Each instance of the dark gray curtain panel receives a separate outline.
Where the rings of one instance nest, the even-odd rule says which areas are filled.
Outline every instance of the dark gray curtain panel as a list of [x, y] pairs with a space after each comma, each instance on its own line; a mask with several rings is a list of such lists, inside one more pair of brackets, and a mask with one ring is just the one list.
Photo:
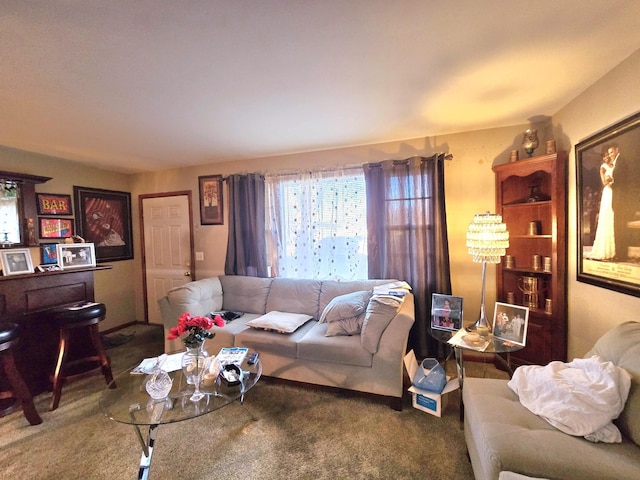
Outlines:
[[227, 253], [225, 265], [225, 275], [245, 275], [259, 277], [267, 277], [267, 262], [265, 228], [265, 184], [264, 177], [259, 174], [248, 174], [246, 175], [230, 175], [227, 179], [229, 190], [229, 224]]
[[409, 348], [413, 348], [417, 357], [440, 356], [443, 351], [427, 333], [430, 325], [431, 293], [451, 294], [451, 287], [444, 184], [444, 154], [437, 154], [432, 157], [415, 157], [404, 160], [392, 160], [364, 166], [366, 185], [368, 238], [369, 278], [393, 278], [406, 281], [411, 285], [415, 297], [416, 321], [409, 336]]

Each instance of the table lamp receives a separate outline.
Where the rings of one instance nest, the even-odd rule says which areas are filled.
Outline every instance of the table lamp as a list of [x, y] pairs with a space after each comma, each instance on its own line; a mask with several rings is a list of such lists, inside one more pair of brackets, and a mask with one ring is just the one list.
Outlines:
[[506, 224], [502, 223], [502, 215], [486, 213], [484, 214], [476, 214], [473, 221], [468, 228], [466, 238], [466, 244], [468, 249], [468, 253], [472, 256], [473, 262], [482, 263], [482, 287], [480, 312], [477, 321], [466, 329], [470, 331], [479, 329], [488, 331], [492, 330], [487, 320], [485, 312], [485, 289], [486, 263], [500, 263], [501, 257], [505, 255], [506, 250], [509, 246], [509, 234], [506, 227]]

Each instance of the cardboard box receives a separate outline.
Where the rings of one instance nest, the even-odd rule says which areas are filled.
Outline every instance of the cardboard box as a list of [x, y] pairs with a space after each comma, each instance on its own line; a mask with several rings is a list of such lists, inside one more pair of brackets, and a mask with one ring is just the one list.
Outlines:
[[[447, 394], [458, 389], [459, 385], [458, 378], [451, 379], [447, 377], [447, 383], [441, 393], [435, 393], [422, 389], [417, 388], [412, 385], [408, 390], [412, 395], [412, 403], [414, 408], [424, 411], [440, 418], [443, 411], [446, 407], [448, 395]], [[418, 362], [412, 349], [404, 358], [405, 367], [410, 379], [412, 380], [419, 367]]]

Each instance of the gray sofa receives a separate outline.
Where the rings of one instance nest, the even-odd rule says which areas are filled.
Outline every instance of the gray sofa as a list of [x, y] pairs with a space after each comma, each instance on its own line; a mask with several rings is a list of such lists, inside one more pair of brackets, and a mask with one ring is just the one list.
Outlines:
[[522, 406], [517, 396], [507, 385], [507, 380], [466, 378], [463, 389], [464, 415], [464, 433], [476, 480], [498, 479], [501, 471], [509, 471], [535, 478], [557, 479], [601, 480], [605, 479], [634, 480], [640, 479], [640, 322], [627, 322], [617, 326], [601, 337], [584, 358], [597, 355], [627, 370], [632, 376], [631, 390], [623, 412], [615, 422], [624, 437], [622, 443], [592, 443], [583, 438], [565, 434]]
[[[205, 343], [208, 354], [216, 354], [221, 347], [236, 346], [246, 347], [259, 352], [263, 367], [263, 375], [289, 380], [363, 392], [385, 397], [394, 409], [402, 409], [403, 383], [403, 358], [406, 352], [408, 336], [415, 319], [413, 295], [408, 293], [387, 325], [370, 321], [361, 335], [343, 336], [325, 336], [328, 324], [318, 322], [326, 307], [335, 297], [356, 292], [371, 291], [374, 286], [386, 284], [393, 280], [371, 280], [347, 282], [276, 278], [263, 278], [240, 276], [218, 276], [195, 281], [169, 291], [167, 295], [158, 301], [165, 329], [165, 339], [169, 328], [176, 325], [178, 317], [186, 311], [194, 315], [203, 315], [217, 311], [244, 311], [244, 316], [227, 323], [223, 328], [214, 327], [215, 337]], [[250, 327], [246, 323], [268, 312], [283, 312], [305, 314], [314, 317], [292, 333], [285, 334]], [[170, 353], [185, 349], [180, 340], [165, 340], [165, 352]]]

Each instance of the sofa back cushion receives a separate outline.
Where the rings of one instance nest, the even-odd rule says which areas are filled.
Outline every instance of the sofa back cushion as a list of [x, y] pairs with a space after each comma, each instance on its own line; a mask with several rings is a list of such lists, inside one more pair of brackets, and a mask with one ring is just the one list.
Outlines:
[[198, 315], [203, 316], [211, 312], [221, 310], [223, 301], [222, 287], [218, 277], [211, 277], [195, 282], [190, 282], [184, 285], [172, 289], [167, 292], [167, 296], [174, 314], [176, 325], [179, 316], [187, 312], [193, 315]]
[[266, 312], [275, 311], [306, 314], [317, 320], [319, 318], [318, 307], [321, 286], [322, 282], [318, 280], [304, 279], [276, 278], [273, 281], [266, 304]]
[[262, 314], [266, 313], [267, 298], [273, 281], [271, 278], [264, 278], [245, 276], [226, 275], [219, 277], [222, 285], [223, 297], [223, 303], [222, 307], [224, 310], [239, 311], [246, 313]]
[[640, 446], [640, 322], [626, 322], [615, 327], [603, 335], [586, 355], [585, 359], [595, 354], [626, 370], [632, 377], [630, 392], [624, 409], [618, 419], [614, 421], [624, 435], [631, 439], [635, 444]]

